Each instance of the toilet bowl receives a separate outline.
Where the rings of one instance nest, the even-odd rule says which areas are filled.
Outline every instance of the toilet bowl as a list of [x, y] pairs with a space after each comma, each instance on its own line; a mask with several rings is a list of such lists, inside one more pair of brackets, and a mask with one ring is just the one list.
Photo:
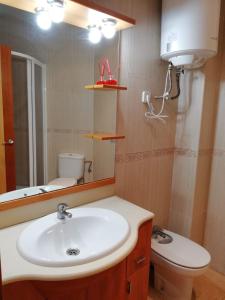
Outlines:
[[172, 238], [170, 243], [163, 243], [162, 240], [164, 238], [159, 235], [155, 234], [152, 237], [152, 256], [151, 260], [154, 266], [154, 282], [155, 288], [163, 294], [167, 300], [191, 300], [192, 296], [192, 288], [193, 278], [203, 274], [207, 269], [211, 259], [208, 251], [196, 243], [184, 237], [170, 231], [162, 229], [162, 232], [167, 234]]
[[77, 180], [74, 178], [57, 178], [55, 179], [54, 179], [47, 184], [50, 185], [61, 186], [65, 188], [67, 187], [70, 187], [76, 185], [77, 185]]

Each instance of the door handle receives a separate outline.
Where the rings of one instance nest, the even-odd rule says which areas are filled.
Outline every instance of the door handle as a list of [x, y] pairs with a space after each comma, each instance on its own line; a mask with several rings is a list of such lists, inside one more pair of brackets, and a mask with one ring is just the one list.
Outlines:
[[13, 145], [14, 144], [14, 140], [12, 139], [8, 139], [8, 141], [3, 142], [3, 145]]

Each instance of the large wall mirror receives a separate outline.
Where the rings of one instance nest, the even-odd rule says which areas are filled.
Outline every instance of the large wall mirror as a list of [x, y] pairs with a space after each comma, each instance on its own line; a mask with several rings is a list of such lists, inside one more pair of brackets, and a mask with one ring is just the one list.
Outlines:
[[[118, 79], [120, 36], [119, 32], [111, 39], [102, 39], [100, 43], [95, 45], [90, 43], [87, 30], [67, 23], [54, 24], [48, 31], [38, 28], [34, 13], [15, 8], [4, 4], [0, 4], [0, 44], [2, 48], [10, 49], [11, 60], [13, 103], [6, 109], [1, 108], [3, 119], [7, 119], [6, 113], [13, 115], [13, 137], [3, 141], [1, 146], [11, 152], [11, 159], [5, 159], [6, 174], [11, 175], [11, 182], [5, 184], [5, 191], [2, 184], [0, 203], [10, 200], [47, 192], [113, 177], [114, 173], [115, 144], [112, 140], [102, 141], [88, 138], [88, 134], [95, 132], [116, 132], [116, 109], [117, 91], [92, 91], [85, 89], [85, 85], [95, 83], [99, 78], [99, 63], [107, 58], [110, 64], [113, 75]], [[7, 121], [1, 123], [2, 131], [6, 130]]]

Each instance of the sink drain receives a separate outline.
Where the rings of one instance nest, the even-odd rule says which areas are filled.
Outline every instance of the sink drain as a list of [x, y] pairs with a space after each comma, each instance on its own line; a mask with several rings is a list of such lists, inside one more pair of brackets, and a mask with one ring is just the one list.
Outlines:
[[70, 256], [76, 256], [80, 254], [80, 250], [77, 248], [69, 248], [68, 250], [67, 248], [66, 254]]

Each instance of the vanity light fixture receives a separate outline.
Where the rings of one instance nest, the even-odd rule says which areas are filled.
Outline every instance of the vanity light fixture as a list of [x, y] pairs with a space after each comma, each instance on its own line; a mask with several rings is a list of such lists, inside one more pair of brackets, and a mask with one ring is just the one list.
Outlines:
[[50, 15], [52, 22], [56, 23], [60, 23], [64, 20], [65, 8], [64, 10], [65, 5], [64, 0], [48, 0], [49, 5], [49, 9]]
[[35, 9], [36, 15], [36, 22], [39, 27], [44, 30], [49, 30], [51, 28], [52, 22], [50, 17], [49, 12], [46, 8], [42, 7], [43, 8], [37, 8]]
[[102, 35], [101, 28], [96, 25], [89, 25], [88, 28], [89, 31], [88, 38], [91, 43], [96, 44], [100, 42], [102, 37]]
[[64, 17], [65, 5], [65, 1], [63, 0], [39, 0], [38, 5], [39, 6], [35, 9], [36, 15], [37, 13], [36, 20], [37, 24], [41, 29], [46, 30], [50, 29], [53, 21], [53, 23], [59, 23], [63, 21]]
[[105, 38], [110, 39], [114, 37], [116, 32], [116, 27], [117, 21], [115, 19], [111, 18], [106, 18], [102, 20], [102, 33]]
[[89, 33], [88, 35], [89, 41], [93, 43], [94, 44], [96, 44], [100, 42], [102, 37], [103, 36], [108, 39], [110, 39], [114, 37], [116, 32], [116, 28], [117, 20], [116, 20], [112, 18], [106, 18], [99, 22], [100, 24], [96, 25], [98, 24], [89, 25], [88, 27]]

